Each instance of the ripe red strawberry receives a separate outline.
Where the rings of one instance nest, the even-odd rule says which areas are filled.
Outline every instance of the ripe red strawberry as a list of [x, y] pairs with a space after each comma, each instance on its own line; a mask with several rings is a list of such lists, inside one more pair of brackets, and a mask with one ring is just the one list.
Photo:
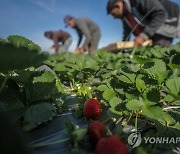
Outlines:
[[104, 129], [106, 129], [103, 123], [102, 123], [98, 121], [94, 121], [89, 125], [88, 130], [88, 131], [90, 138], [95, 145], [101, 138], [105, 136], [105, 134], [106, 130]]
[[107, 136], [109, 137], [105, 137], [101, 139], [100, 139], [96, 146], [95, 153], [96, 154], [128, 154], [128, 151], [126, 146], [118, 137], [114, 136]]
[[98, 117], [101, 113], [101, 107], [99, 101], [95, 99], [89, 99], [85, 102], [83, 110], [84, 117], [86, 117], [88, 119], [93, 119]]

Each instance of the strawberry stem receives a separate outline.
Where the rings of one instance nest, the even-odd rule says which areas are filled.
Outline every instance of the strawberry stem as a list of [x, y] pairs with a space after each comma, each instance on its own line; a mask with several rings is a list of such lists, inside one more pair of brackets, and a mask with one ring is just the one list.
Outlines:
[[12, 72], [8, 72], [7, 76], [6, 74], [5, 77], [5, 78], [0, 88], [0, 94], [3, 89], [11, 73]]
[[103, 124], [107, 123], [111, 118], [107, 118], [104, 122], [103, 120]]
[[126, 126], [128, 124], [134, 112], [131, 112], [129, 117], [126, 123]]
[[135, 128], [137, 132], [138, 122], [138, 112], [134, 113], [136, 114], [135, 124]]

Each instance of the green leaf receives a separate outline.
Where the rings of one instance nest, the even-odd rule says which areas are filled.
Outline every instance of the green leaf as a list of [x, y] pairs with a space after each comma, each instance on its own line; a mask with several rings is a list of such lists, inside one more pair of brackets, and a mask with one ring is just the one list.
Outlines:
[[134, 149], [135, 154], [149, 154], [149, 152], [146, 148], [145, 146], [140, 146], [136, 148], [135, 147], [135, 151]]
[[176, 65], [180, 65], [180, 53], [176, 53], [178, 54], [173, 55], [171, 61], [171, 63]]
[[154, 59], [153, 62], [147, 63], [143, 65], [143, 68], [145, 72], [146, 72], [151, 76], [158, 81], [159, 85], [160, 84], [167, 78], [169, 71], [166, 70], [166, 65], [163, 61], [158, 59]]
[[74, 147], [68, 149], [67, 154], [83, 154], [87, 153], [85, 150], [79, 147], [74, 146]]
[[55, 67], [55, 65], [50, 59], [49, 57], [48, 59], [43, 62], [44, 65], [49, 67], [52, 68], [50, 67]]
[[18, 100], [17, 101], [14, 97], [14, 99], [12, 98], [8, 98], [8, 101], [6, 102], [1, 102], [1, 99], [0, 102], [0, 113], [7, 112], [7, 111], [11, 111], [23, 108], [23, 103]]
[[37, 45], [31, 41], [27, 39], [24, 37], [16, 35], [12, 35], [8, 37], [8, 41], [12, 44], [14, 44], [12, 45], [19, 48], [20, 47], [26, 47], [30, 50], [38, 50], [36, 51], [40, 52], [41, 48]]
[[[91, 68], [96, 69], [98, 65], [98, 63], [96, 61], [89, 57], [87, 57], [85, 68]], [[78, 61], [79, 61], [79, 60], [78, 59]]]
[[138, 72], [140, 69], [140, 65], [138, 64], [132, 64], [128, 66], [130, 70], [134, 72]]
[[180, 100], [178, 100], [171, 103], [174, 105], [180, 105]]
[[171, 57], [170, 64], [167, 65], [173, 70], [176, 69], [178, 69], [179, 71], [180, 67], [180, 53], [177, 53]]
[[148, 107], [153, 106], [157, 104], [158, 103], [146, 100], [143, 100], [145, 106]]
[[69, 70], [65, 65], [65, 63], [56, 63], [54, 69], [55, 67], [55, 71], [64, 72]]
[[[153, 48], [152, 47], [150, 51], [153, 55], [154, 56], [157, 58], [162, 58], [164, 55], [164, 53], [162, 53], [163, 48], [162, 48], [158, 46], [157, 46]], [[157, 51], [158, 51], [158, 52], [157, 53]]]
[[66, 120], [64, 124], [65, 126], [65, 128], [68, 134], [70, 135], [75, 131], [76, 127], [77, 126], [73, 123], [72, 122], [71, 120]]
[[102, 84], [104, 85], [99, 85], [97, 89], [100, 91], [104, 91], [108, 89], [109, 89], [106, 85]]
[[72, 135], [74, 140], [78, 142], [82, 140], [85, 136], [87, 133], [87, 129], [78, 129], [76, 130], [72, 133]]
[[37, 124], [27, 123], [23, 123], [22, 129], [24, 132], [28, 132], [33, 130], [34, 129], [39, 125]]
[[175, 77], [177, 78], [170, 79], [166, 81], [166, 85], [168, 89], [168, 91], [174, 98], [175, 96], [179, 97], [180, 91], [180, 77]]
[[118, 77], [119, 80], [125, 83], [129, 84], [133, 84], [133, 80], [132, 80], [128, 77], [124, 75], [122, 75]]
[[174, 101], [174, 98], [170, 95], [169, 95], [165, 96], [165, 98], [163, 100], [163, 101], [170, 102]]
[[[85, 69], [86, 63], [86, 58], [83, 54], [81, 57], [79, 56], [78, 55], [75, 59], [75, 63], [78, 67], [79, 68], [82, 70], [84, 67]], [[78, 59], [81, 58], [81, 60]]]
[[56, 87], [59, 93], [64, 93], [64, 85], [61, 83], [60, 79], [56, 78]]
[[144, 104], [143, 102], [139, 100], [134, 99], [129, 101], [128, 102], [126, 105], [126, 107], [130, 110], [140, 110]]
[[151, 119], [157, 120], [162, 124], [166, 126], [166, 125], [170, 125], [176, 122], [175, 121], [169, 114], [168, 114], [163, 111], [162, 108], [161, 108], [157, 106], [149, 107], [145, 107], [145, 105], [142, 109], [142, 111], [143, 115], [144, 115]]
[[108, 89], [106, 90], [105, 90], [103, 94], [103, 98], [108, 101], [109, 101], [116, 96], [116, 93], [112, 90]]
[[108, 73], [110, 72], [102, 74], [101, 73], [101, 77], [104, 79], [110, 78], [112, 76], [112, 72]]
[[30, 103], [42, 100], [49, 99], [50, 94], [52, 93], [55, 88], [55, 84], [54, 82], [50, 83], [39, 83], [41, 82], [37, 83], [31, 84], [26, 87], [25, 88], [27, 101]]
[[123, 89], [115, 88], [115, 91], [120, 94], [123, 95], [124, 95], [124, 93]]
[[145, 99], [147, 99], [149, 101], [157, 103], [160, 101], [160, 92], [157, 88], [152, 86], [153, 87], [151, 87], [144, 91], [143, 95]]
[[111, 107], [115, 107], [123, 101], [119, 98], [117, 97], [115, 97], [111, 99], [110, 102], [109, 102]]
[[172, 125], [169, 127], [180, 130], [180, 123], [178, 121], [175, 125]]
[[24, 69], [32, 66], [36, 66], [40, 64], [45, 60], [49, 57], [48, 56], [47, 53], [40, 53], [40, 47], [37, 46], [37, 45], [25, 38], [20, 36], [12, 36], [8, 37], [8, 40], [4, 41], [0, 41], [0, 71], [5, 72], [14, 70], [19, 69]]
[[122, 112], [120, 112], [116, 110], [114, 109], [116, 108], [109, 108], [107, 112], [109, 118], [110, 117], [120, 119], [118, 118], [122, 117]]
[[143, 107], [142, 110], [143, 115], [147, 116], [147, 117], [152, 119], [159, 120], [159, 117], [161, 120], [161, 116], [164, 114], [162, 112], [164, 111], [159, 107]]
[[76, 116], [74, 117], [82, 117], [83, 115], [83, 103], [81, 103], [73, 105], [73, 109], [74, 113], [72, 113]]
[[140, 75], [136, 78], [136, 86], [139, 92], [141, 92], [145, 90], [147, 88], [145, 83], [143, 79], [142, 81], [142, 77], [144, 76]]
[[137, 75], [128, 68], [127, 67], [123, 67], [121, 73], [123, 74], [119, 76], [118, 75], [118, 79], [123, 82], [126, 83], [130, 84], [134, 84], [135, 82], [136, 77]]
[[20, 88], [13, 85], [8, 84], [8, 88], [3, 90], [0, 94], [0, 113], [10, 111], [12, 111], [23, 108], [23, 106], [24, 108], [23, 103], [21, 99], [21, 95], [19, 89]]
[[153, 67], [154, 65], [155, 67], [155, 62], [147, 62], [149, 63], [145, 63], [142, 68], [145, 69], [149, 69]]
[[48, 120], [52, 120], [53, 116], [55, 116], [55, 108], [52, 104], [48, 103], [40, 103], [38, 104], [37, 104], [29, 106], [29, 107], [24, 113], [24, 117], [23, 115], [24, 121], [25, 122], [26, 122], [34, 124], [40, 124], [44, 122], [47, 122]]
[[133, 56], [133, 58], [136, 62], [140, 64], [144, 64], [152, 61], [150, 58], [141, 56], [135, 56], [137, 55]]
[[33, 80], [34, 76], [38, 76], [42, 74], [43, 73], [35, 71], [23, 70], [19, 70], [15, 72], [14, 72], [10, 78], [14, 80], [19, 84], [28, 85], [26, 84], [31, 84]]
[[172, 70], [172, 75], [168, 78], [171, 79], [172, 79], [180, 76], [180, 69], [175, 68], [177, 69]]
[[170, 64], [172, 63], [168, 64], [168, 66], [172, 69], [170, 70], [180, 69], [180, 65]]
[[50, 83], [54, 81], [55, 79], [55, 77], [53, 73], [49, 71], [44, 72], [41, 76], [36, 77], [35, 76], [33, 81], [34, 83], [41, 82], [46, 82]]

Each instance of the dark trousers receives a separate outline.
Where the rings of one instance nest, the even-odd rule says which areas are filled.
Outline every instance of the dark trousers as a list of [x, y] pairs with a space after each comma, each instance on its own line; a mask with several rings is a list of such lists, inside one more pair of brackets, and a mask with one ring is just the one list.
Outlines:
[[159, 34], [155, 34], [152, 38], [154, 47], [155, 45], [159, 45], [163, 47], [168, 47], [172, 44], [173, 38], [170, 38]]
[[101, 33], [99, 29], [97, 29], [92, 35], [92, 39], [89, 45], [88, 44], [89, 50], [89, 54], [93, 54], [95, 51], [96, 53], [96, 51], [98, 47], [99, 42], [101, 37]]

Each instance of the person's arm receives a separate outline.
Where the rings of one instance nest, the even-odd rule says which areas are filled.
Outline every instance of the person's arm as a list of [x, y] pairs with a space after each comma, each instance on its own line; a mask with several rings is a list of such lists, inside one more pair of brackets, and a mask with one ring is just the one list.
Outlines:
[[157, 0], [136, 0], [136, 6], [137, 8], [149, 22], [145, 27], [143, 32], [134, 39], [135, 45], [136, 47], [141, 46], [142, 46], [143, 43], [154, 35], [158, 29], [165, 21], [167, 17], [167, 12], [164, 8], [162, 4]]
[[78, 39], [77, 47], [75, 48], [79, 48], [80, 44], [81, 44], [82, 38], [83, 37], [81, 31], [80, 33], [77, 29]]
[[146, 40], [150, 37], [151, 37], [155, 34], [157, 30], [165, 21], [167, 17], [167, 12], [164, 8], [162, 4], [157, 0], [136, 0], [138, 9], [142, 12], [144, 16], [147, 14], [147, 19], [149, 22], [147, 26], [144, 29], [143, 33], [139, 35], [142, 37]]
[[131, 33], [130, 35], [131, 31], [131, 30], [127, 23], [124, 21], [123, 22], [123, 39], [121, 40], [125, 41], [129, 41], [130, 39]]

